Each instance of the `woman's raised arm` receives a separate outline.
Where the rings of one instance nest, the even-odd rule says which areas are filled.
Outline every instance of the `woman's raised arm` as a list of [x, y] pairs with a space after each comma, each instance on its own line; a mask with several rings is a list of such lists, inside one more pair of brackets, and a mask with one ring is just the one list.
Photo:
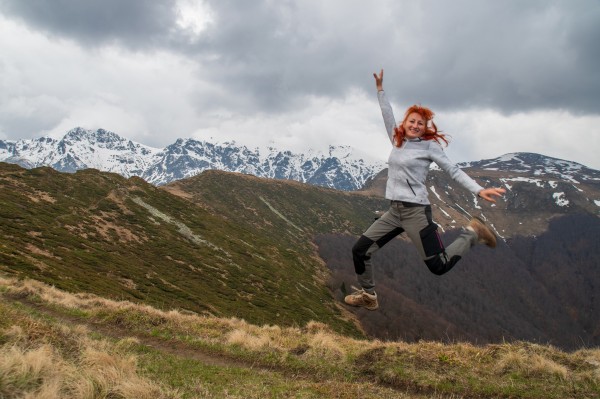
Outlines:
[[394, 128], [396, 127], [396, 123], [391, 105], [388, 100], [383, 89], [383, 68], [379, 75], [375, 73], [373, 74], [375, 79], [377, 89], [378, 99], [382, 114], [387, 133], [391, 143], [394, 144]]

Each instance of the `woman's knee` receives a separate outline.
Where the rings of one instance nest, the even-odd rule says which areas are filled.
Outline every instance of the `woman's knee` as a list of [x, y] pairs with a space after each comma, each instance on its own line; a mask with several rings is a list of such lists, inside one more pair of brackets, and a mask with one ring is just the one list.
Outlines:
[[432, 274], [438, 275], [442, 275], [450, 271], [461, 258], [460, 256], [454, 256], [449, 259], [448, 260], [444, 253], [433, 256], [433, 257], [423, 260]]
[[355, 271], [358, 275], [362, 275], [366, 269], [366, 263], [364, 263], [370, 259], [370, 257], [367, 253], [372, 245], [373, 245], [374, 241], [369, 239], [363, 235], [359, 239], [352, 248], [353, 260]]
[[357, 240], [357, 241], [352, 248], [352, 252], [353, 256], [363, 259], [368, 258], [367, 253], [370, 247], [373, 245], [374, 241], [370, 239], [363, 235]]

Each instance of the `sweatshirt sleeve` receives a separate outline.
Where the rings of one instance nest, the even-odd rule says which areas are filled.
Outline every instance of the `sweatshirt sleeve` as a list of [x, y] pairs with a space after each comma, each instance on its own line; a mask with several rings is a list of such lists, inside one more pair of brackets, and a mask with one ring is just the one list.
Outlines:
[[393, 144], [394, 138], [394, 128], [396, 127], [396, 123], [391, 105], [388, 100], [383, 90], [378, 91], [378, 99], [387, 133], [391, 143]]
[[434, 141], [431, 141], [430, 148], [431, 159], [443, 170], [449, 174], [451, 178], [476, 195], [484, 188], [471, 178], [447, 157], [440, 144]]

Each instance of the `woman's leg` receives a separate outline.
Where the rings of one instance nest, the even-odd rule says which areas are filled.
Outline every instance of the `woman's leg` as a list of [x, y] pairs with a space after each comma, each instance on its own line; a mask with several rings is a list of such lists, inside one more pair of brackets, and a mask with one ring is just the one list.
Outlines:
[[373, 294], [375, 285], [373, 275], [373, 266], [371, 261], [371, 257], [374, 253], [399, 234], [403, 232], [400, 223], [398, 211], [391, 207], [381, 218], [377, 219], [357, 241], [352, 249], [353, 260], [358, 282], [361, 288], [369, 294]]
[[441, 275], [446, 273], [451, 270], [458, 261], [469, 251], [471, 247], [477, 243], [478, 237], [474, 231], [465, 229], [458, 238], [445, 248], [441, 240], [437, 230], [437, 225], [432, 221], [431, 214], [431, 206], [424, 207], [405, 208], [402, 214], [403, 218], [403, 225], [409, 237], [414, 244], [425, 263], [431, 272], [437, 275]]

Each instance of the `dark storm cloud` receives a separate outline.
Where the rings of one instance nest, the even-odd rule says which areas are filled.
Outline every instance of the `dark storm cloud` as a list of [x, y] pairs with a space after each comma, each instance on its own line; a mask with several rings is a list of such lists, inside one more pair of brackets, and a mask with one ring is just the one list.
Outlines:
[[214, 73], [214, 77], [232, 89], [231, 95], [242, 95], [251, 92], [257, 105], [266, 110], [283, 110], [297, 106], [304, 96], [312, 95], [334, 97], [342, 96], [350, 89], [370, 83], [374, 65], [378, 64], [376, 54], [379, 50], [368, 42], [375, 38], [379, 29], [364, 27], [361, 12], [370, 12], [370, 6], [362, 2], [341, 2], [335, 7], [321, 6], [319, 2], [297, 2], [285, 1], [277, 3], [261, 2], [211, 1], [211, 8], [215, 11], [217, 21], [206, 34], [207, 39], [190, 51], [198, 49], [200, 57], [206, 53], [219, 54], [218, 58], [202, 63]]
[[469, 107], [492, 108], [507, 112], [560, 108], [582, 113], [597, 113], [600, 108], [600, 2], [596, 0], [556, 1], [538, 0], [524, 1], [482, 1], [478, 0], [365, 2], [361, 1], [280, 1], [208, 0], [215, 19], [201, 35], [193, 40], [178, 28], [175, 1], [115, 0], [94, 1], [66, 0], [50, 2], [39, 0], [0, 0], [1, 12], [18, 17], [30, 25], [56, 35], [69, 37], [86, 45], [117, 43], [127, 48], [142, 49], [161, 48], [184, 55], [201, 66], [202, 78], [220, 84], [226, 94], [218, 101], [227, 101], [227, 96], [244, 98], [246, 110], [282, 111], [300, 105], [306, 95], [340, 97], [353, 87], [373, 91], [372, 73], [383, 67], [386, 71], [386, 87], [395, 101], [428, 104], [438, 109], [455, 110]]
[[535, 109], [561, 108], [596, 113], [600, 105], [600, 60], [597, 43], [600, 38], [598, 26], [600, 19], [600, 2], [590, 1], [471, 2], [463, 1], [444, 11], [431, 13], [428, 25], [431, 29], [423, 34], [431, 62], [425, 67], [427, 84], [423, 84], [425, 99], [432, 102], [440, 101], [442, 105], [475, 106], [487, 106], [508, 111], [517, 111]]
[[117, 42], [129, 47], [147, 47], [163, 40], [168, 34], [176, 18], [173, 1], [119, 0], [103, 0], [99, 1], [79, 0], [57, 0], [53, 1], [39, 0], [0, 0], [0, 12], [17, 17], [33, 27], [54, 35], [71, 38], [86, 45], [96, 46], [112, 42]]
[[336, 7], [307, 6], [301, 2], [281, 2], [275, 6], [254, 2], [212, 1], [211, 5], [218, 19], [202, 46], [222, 56], [214, 63], [215, 77], [238, 93], [250, 92], [261, 106], [275, 108], [290, 104], [298, 95], [342, 96], [351, 86], [373, 91], [372, 73], [382, 67], [386, 69], [386, 86], [397, 101], [429, 104], [439, 109], [453, 110], [469, 107], [492, 108], [507, 112], [547, 109], [568, 109], [577, 113], [597, 113], [600, 108], [600, 1], [453, 1], [389, 2], [384, 9], [375, 9], [383, 3], [339, 2]]

